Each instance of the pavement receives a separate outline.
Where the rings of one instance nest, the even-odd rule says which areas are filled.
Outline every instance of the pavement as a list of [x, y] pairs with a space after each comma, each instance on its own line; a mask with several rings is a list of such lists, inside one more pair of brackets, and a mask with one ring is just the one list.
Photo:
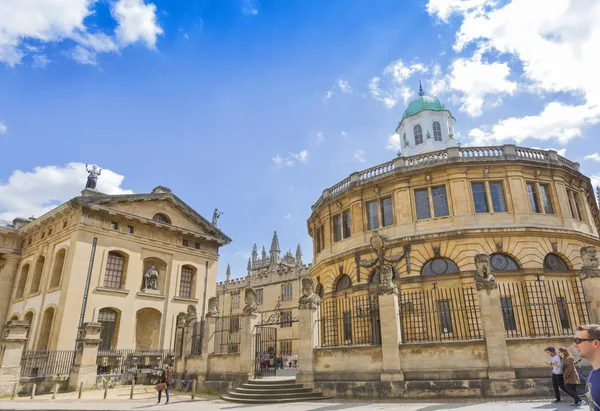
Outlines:
[[[149, 410], [153, 411], [170, 410], [218, 411], [222, 410], [253, 409], [264, 411], [355, 411], [378, 410], [432, 411], [437, 410], [468, 411], [557, 411], [574, 410], [569, 400], [555, 405], [550, 400], [474, 401], [395, 401], [391, 400], [379, 402], [328, 400], [313, 402], [294, 403], [271, 405], [250, 405], [231, 403], [222, 400], [217, 396], [198, 393], [193, 401], [190, 393], [172, 392], [170, 404], [161, 404], [156, 404], [157, 394], [153, 386], [136, 386], [133, 400], [129, 399], [130, 387], [109, 389], [107, 399], [103, 399], [104, 391], [85, 391], [80, 401], [76, 392], [57, 394], [56, 399], [52, 399], [52, 394], [37, 395], [33, 401], [28, 397], [20, 397], [14, 400], [0, 398], [0, 411], [22, 410], [65, 410], [74, 411], [103, 410], [110, 411]], [[587, 406], [578, 409], [587, 411]]]

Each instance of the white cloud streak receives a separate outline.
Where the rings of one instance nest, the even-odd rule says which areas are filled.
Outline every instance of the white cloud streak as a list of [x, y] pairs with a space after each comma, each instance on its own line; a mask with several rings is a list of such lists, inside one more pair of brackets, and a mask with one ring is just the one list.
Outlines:
[[406, 104], [414, 94], [411, 87], [405, 86], [404, 82], [416, 73], [425, 73], [429, 70], [426, 66], [420, 63], [412, 63], [408, 66], [401, 60], [397, 60], [386, 66], [381, 76], [377, 76], [370, 79], [368, 86], [371, 97], [380, 102], [388, 109], [394, 108], [401, 99]]
[[289, 156], [283, 157], [278, 154], [274, 157], [271, 158], [274, 164], [276, 169], [280, 169], [286, 167], [290, 168], [294, 166], [298, 163], [306, 163], [308, 156], [308, 150], [304, 150], [297, 153], [288, 153]]
[[8, 129], [6, 125], [2, 122], [0, 120], [0, 135], [4, 134], [6, 133]]
[[361, 149], [354, 151], [353, 157], [356, 161], [360, 163], [364, 163], [365, 161], [365, 151]]
[[592, 160], [598, 162], [600, 162], [600, 153], [595, 153], [585, 156], [585, 159], [588, 160]]

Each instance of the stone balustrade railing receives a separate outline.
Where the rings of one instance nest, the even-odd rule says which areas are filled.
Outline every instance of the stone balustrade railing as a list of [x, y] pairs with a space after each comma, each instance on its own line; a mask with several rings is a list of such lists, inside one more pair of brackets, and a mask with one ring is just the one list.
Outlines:
[[520, 160], [565, 166], [579, 172], [579, 164], [570, 161], [551, 150], [546, 151], [537, 149], [517, 147], [513, 145], [505, 145], [501, 146], [477, 147], [450, 147], [444, 150], [407, 157], [400, 156], [393, 160], [352, 174], [340, 182], [325, 190], [317, 202], [312, 207], [313, 211], [324, 201], [341, 193], [354, 186], [363, 184], [392, 174], [445, 163], [509, 160]]

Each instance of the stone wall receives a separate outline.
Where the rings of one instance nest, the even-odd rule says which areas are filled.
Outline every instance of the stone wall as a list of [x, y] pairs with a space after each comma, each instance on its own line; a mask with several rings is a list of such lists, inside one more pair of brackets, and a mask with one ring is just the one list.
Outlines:
[[316, 380], [355, 381], [364, 381], [379, 380], [383, 367], [383, 357], [381, 347], [375, 346], [368, 346], [358, 347], [338, 347], [323, 349], [315, 349], [314, 354]]

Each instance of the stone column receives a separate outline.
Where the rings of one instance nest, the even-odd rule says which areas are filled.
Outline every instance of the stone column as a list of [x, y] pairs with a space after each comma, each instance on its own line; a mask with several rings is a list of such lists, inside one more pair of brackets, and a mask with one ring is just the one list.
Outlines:
[[219, 317], [210, 316], [205, 318], [203, 340], [202, 355], [207, 356], [214, 353], [215, 339], [216, 322]]
[[13, 254], [5, 254], [1, 257], [5, 260], [4, 266], [0, 270], [0, 324], [5, 324], [8, 318], [6, 317], [11, 314], [8, 311], [10, 307], [12, 294], [15, 282], [17, 279], [17, 272], [20, 256]]
[[184, 358], [192, 354], [193, 339], [194, 333], [194, 323], [186, 321], [186, 322], [183, 328], [183, 340], [182, 357]]
[[596, 246], [586, 246], [581, 248], [580, 252], [583, 262], [583, 266], [579, 275], [582, 282], [585, 298], [589, 303], [589, 313], [591, 323], [600, 324], [600, 272]]
[[304, 306], [300, 305], [299, 310], [299, 351], [298, 355], [299, 359], [299, 370], [296, 376], [296, 382], [304, 385], [305, 388], [314, 388], [314, 375], [315, 371], [314, 356], [314, 348], [318, 346], [319, 328], [319, 315], [320, 305]]
[[380, 322], [383, 365], [383, 370], [381, 374], [381, 381], [404, 381], [404, 375], [401, 367], [401, 363], [399, 345], [402, 341], [400, 320], [399, 313], [398, 288], [393, 284], [386, 287], [379, 286], [379, 293], [378, 297]]
[[245, 312], [240, 319], [241, 323], [240, 326], [240, 355], [239, 360], [240, 368], [239, 366], [240, 379], [243, 381], [253, 378], [255, 354], [256, 355], [255, 349], [256, 325], [258, 324], [259, 318], [256, 312], [249, 313]]
[[27, 332], [29, 328], [28, 322], [24, 321], [10, 321], [4, 327], [0, 342], [0, 397], [9, 395], [12, 391], [14, 384], [19, 382], [21, 371], [21, 360], [25, 344], [27, 340]]
[[101, 323], [91, 322], [85, 322], [79, 329], [79, 337], [77, 340], [77, 348], [74, 365], [71, 367], [69, 379], [69, 390], [77, 390], [82, 382], [84, 389], [89, 389], [96, 383], [97, 373], [97, 362], [98, 348], [101, 341], [100, 334], [102, 327]]
[[504, 323], [498, 287], [495, 276], [490, 270], [490, 262], [488, 254], [479, 254], [475, 256], [475, 264], [477, 268], [475, 275], [475, 281], [480, 309], [483, 331], [488, 359], [488, 379], [512, 379], [516, 378], [514, 370], [510, 364], [505, 334]]

